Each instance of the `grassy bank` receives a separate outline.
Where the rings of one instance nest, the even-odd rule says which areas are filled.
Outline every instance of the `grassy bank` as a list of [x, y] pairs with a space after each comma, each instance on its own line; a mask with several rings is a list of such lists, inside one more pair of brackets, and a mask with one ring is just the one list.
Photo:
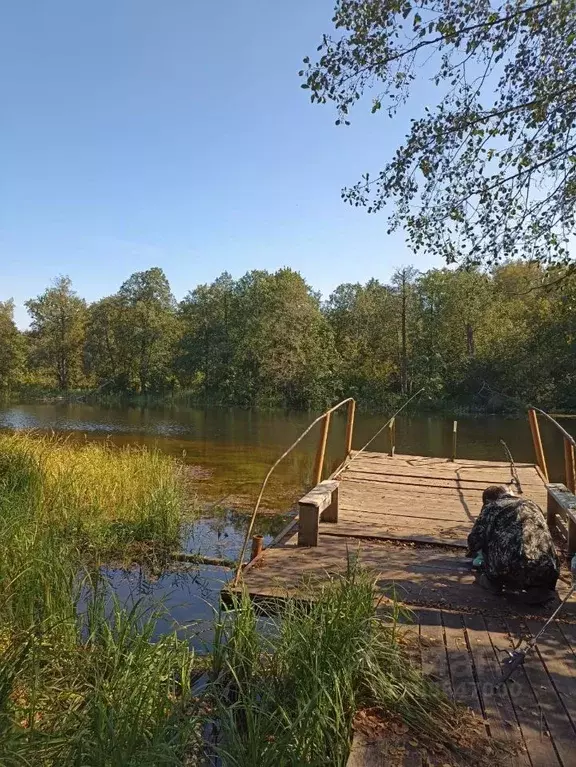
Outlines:
[[154, 452], [91, 444], [78, 446], [56, 437], [27, 434], [0, 434], [0, 691], [0, 764], [5, 765], [71, 765], [181, 765], [194, 728], [194, 719], [184, 715], [191, 699], [190, 682], [193, 657], [186, 646], [171, 635], [151, 643], [157, 616], [144, 614], [138, 604], [130, 613], [115, 603], [98, 568], [111, 557], [126, 558], [137, 552], [166, 551], [178, 537], [184, 501], [174, 461]]
[[[127, 767], [166, 765], [174, 767], [200, 767], [216, 756], [223, 767], [301, 767], [305, 765], [344, 767], [349, 756], [356, 714], [365, 709], [377, 710], [382, 721], [400, 723], [412, 743], [416, 742], [440, 759], [432, 764], [486, 764], [485, 739], [462, 738], [467, 717], [421, 674], [408, 653], [395, 609], [376, 617], [373, 584], [369, 576], [358, 569], [316, 592], [313, 606], [288, 601], [283, 612], [263, 628], [248, 598], [240, 597], [232, 614], [221, 616], [211, 657], [198, 659], [172, 634], [152, 642], [156, 617], [144, 615], [137, 607], [129, 613], [118, 606], [99, 583], [96, 597], [84, 613], [63, 619], [58, 625], [48, 619], [4, 642], [0, 658], [0, 762], [4, 765], [37, 765], [41, 767]], [[193, 694], [192, 680], [206, 670], [207, 683], [201, 695]], [[492, 742], [490, 764], [501, 764]]]
[[169, 545], [177, 537], [184, 500], [175, 462], [159, 452], [128, 447], [119, 449], [110, 444], [85, 443], [79, 446], [60, 436], [20, 433], [0, 433], [0, 514], [4, 534], [15, 527], [24, 528], [31, 532], [48, 529], [84, 548], [106, 555], [122, 552], [132, 543], [152, 542]]
[[345, 767], [349, 755], [356, 715], [365, 710], [377, 711], [381, 720], [398, 722], [411, 740], [431, 754], [431, 764], [500, 764], [495, 745], [489, 747], [484, 735], [470, 738], [470, 715], [452, 704], [440, 690], [423, 676], [407, 642], [406, 615], [394, 607], [378, 609], [373, 575], [353, 565], [347, 575], [311, 591], [312, 603], [288, 600], [280, 615], [267, 621], [264, 631], [249, 597], [237, 598], [234, 619], [220, 623], [213, 652], [214, 680], [209, 692], [214, 708], [214, 749], [227, 767], [300, 767], [306, 765]]
[[112, 558], [126, 559], [135, 553], [160, 554], [174, 546], [178, 538], [184, 502], [183, 492], [177, 474], [177, 465], [167, 457], [157, 452], [90, 443], [80, 446], [60, 437], [19, 433], [0, 433], [0, 618], [10, 626], [26, 628], [45, 618], [61, 617], [70, 612], [70, 603], [78, 572], [84, 568], [95, 568]]
[[[312, 590], [311, 605], [289, 600], [281, 614], [262, 627], [250, 601], [242, 596], [231, 614], [221, 614], [211, 655], [199, 660], [173, 632], [157, 637], [159, 615], [147, 613], [140, 602], [129, 610], [118, 604], [99, 566], [110, 559], [173, 546], [181, 523], [183, 500], [175, 462], [157, 453], [92, 444], [79, 445], [55, 437], [4, 433], [0, 437], [0, 764], [10, 767], [156, 767], [201, 767], [201, 733], [211, 730], [215, 740], [208, 749], [218, 754], [224, 767], [294, 767], [305, 765], [344, 767], [349, 751], [355, 715], [364, 708], [375, 708], [385, 717], [397, 717], [420, 742], [439, 745], [471, 763], [482, 764], [477, 752], [460, 744], [461, 713], [420, 673], [407, 652], [396, 608], [377, 614], [373, 577], [353, 565], [346, 577]], [[201, 696], [194, 695], [192, 679], [208, 669], [207, 683]]]

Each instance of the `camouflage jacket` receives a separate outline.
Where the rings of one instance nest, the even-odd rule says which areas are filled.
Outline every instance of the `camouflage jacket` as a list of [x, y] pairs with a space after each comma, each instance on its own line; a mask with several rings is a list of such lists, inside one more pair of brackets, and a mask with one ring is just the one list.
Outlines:
[[537, 504], [529, 500], [511, 496], [505, 496], [484, 506], [468, 537], [468, 547], [473, 552], [483, 551], [486, 574], [492, 579], [499, 580], [510, 587], [520, 589], [529, 586], [546, 586], [553, 588], [559, 573], [559, 563], [555, 548], [543, 513]]

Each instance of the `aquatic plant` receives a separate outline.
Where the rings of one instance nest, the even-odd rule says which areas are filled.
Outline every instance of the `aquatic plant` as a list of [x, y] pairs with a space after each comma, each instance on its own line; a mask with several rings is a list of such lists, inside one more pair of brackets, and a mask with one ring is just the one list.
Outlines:
[[56, 530], [65, 537], [72, 537], [82, 546], [94, 547], [109, 553], [123, 548], [131, 542], [173, 542], [178, 535], [184, 501], [183, 490], [177, 476], [178, 463], [158, 451], [134, 447], [117, 448], [111, 443], [86, 442], [80, 445], [60, 436], [25, 433], [2, 433], [0, 437], [0, 515], [5, 523], [17, 514], [19, 524], [25, 521]]
[[374, 707], [400, 717], [423, 737], [450, 739], [456, 730], [458, 720], [454, 707], [439, 689], [427, 680], [408, 658], [398, 622], [406, 616], [394, 608], [378, 610], [373, 578], [354, 564], [347, 574], [315, 589], [311, 603], [288, 599], [278, 615], [268, 618], [262, 631], [262, 620], [246, 593], [233, 598], [233, 614], [221, 616], [213, 651], [214, 677], [212, 692], [215, 708], [216, 751], [226, 766], [257, 764], [261, 767], [295, 767], [299, 765], [345, 765], [349, 754], [354, 715], [361, 708]]
[[194, 658], [187, 645], [172, 635], [158, 638], [153, 642], [158, 614], [147, 614], [138, 603], [129, 612], [92, 583], [95, 595], [86, 613], [67, 619], [68, 644], [63, 642], [62, 631], [49, 619], [6, 642], [0, 654], [0, 763], [7, 766], [32, 764], [39, 767], [64, 767], [83, 764], [98, 767], [182, 765], [186, 754], [193, 751], [198, 738], [198, 719], [193, 715], [191, 682]]

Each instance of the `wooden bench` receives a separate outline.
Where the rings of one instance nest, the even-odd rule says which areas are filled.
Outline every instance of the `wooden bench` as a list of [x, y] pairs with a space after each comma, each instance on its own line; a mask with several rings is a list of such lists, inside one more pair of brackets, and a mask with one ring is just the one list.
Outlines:
[[570, 491], [564, 484], [558, 483], [549, 483], [547, 487], [548, 498], [547, 503], [547, 519], [550, 530], [557, 526], [558, 518], [566, 525], [567, 531], [567, 546], [569, 558], [576, 554], [576, 495]]
[[298, 546], [318, 546], [319, 538], [319, 521], [334, 523], [338, 522], [338, 494], [339, 482], [334, 480], [324, 480], [299, 500], [299, 513]]

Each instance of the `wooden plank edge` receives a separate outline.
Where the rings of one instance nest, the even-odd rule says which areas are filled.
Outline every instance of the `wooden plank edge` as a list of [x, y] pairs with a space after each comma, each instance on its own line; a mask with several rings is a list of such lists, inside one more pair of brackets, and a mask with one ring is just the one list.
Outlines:
[[467, 544], [457, 539], [439, 539], [429, 536], [396, 536], [392, 534], [383, 535], [359, 533], [355, 534], [341, 532], [334, 530], [325, 530], [321, 527], [320, 532], [320, 536], [343, 537], [353, 539], [362, 539], [378, 541], [391, 541], [421, 543], [433, 545], [448, 548], [460, 548], [467, 549]]

